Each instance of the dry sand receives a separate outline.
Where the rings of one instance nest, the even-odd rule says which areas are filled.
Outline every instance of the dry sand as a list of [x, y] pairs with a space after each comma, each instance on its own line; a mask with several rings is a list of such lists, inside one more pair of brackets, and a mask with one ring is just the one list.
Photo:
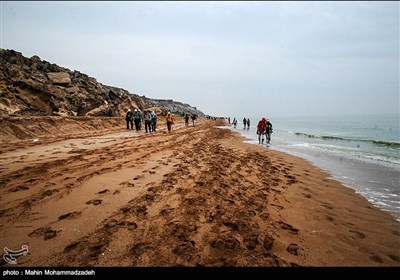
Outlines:
[[1, 261], [4, 266], [262, 266], [400, 266], [400, 223], [387, 213], [375, 208], [364, 198], [330, 178], [305, 160], [258, 146], [244, 143], [240, 135], [229, 130], [214, 127], [227, 123], [202, 120], [194, 127], [185, 128], [180, 118], [171, 133], [167, 133], [164, 120], [160, 120], [157, 133], [138, 133], [126, 130], [124, 120], [119, 118], [22, 118], [1, 118], [0, 180], [1, 184], [0, 213], [0, 248], [20, 249], [23, 244], [29, 245], [29, 255], [18, 257], [16, 265], [11, 265]]

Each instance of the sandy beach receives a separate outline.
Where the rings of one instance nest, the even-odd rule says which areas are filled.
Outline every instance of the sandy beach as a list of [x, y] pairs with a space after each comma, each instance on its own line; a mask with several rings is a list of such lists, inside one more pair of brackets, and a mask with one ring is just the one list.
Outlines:
[[236, 267], [251, 266], [400, 266], [400, 223], [389, 214], [374, 207], [366, 199], [345, 187], [303, 159], [248, 143], [237, 133], [217, 126], [228, 125], [224, 120], [214, 121], [200, 119], [196, 126], [184, 127], [184, 121], [178, 117], [172, 133], [168, 133], [164, 120], [160, 116], [157, 133], [127, 131], [124, 118], [2, 117], [0, 127], [0, 187], [0, 248], [21, 249], [21, 245], [29, 245], [29, 255], [18, 257], [16, 266], [6, 263], [2, 258], [1, 265], [5, 267], [34, 266], [115, 266], [119, 267], [144, 266], [232, 266]]

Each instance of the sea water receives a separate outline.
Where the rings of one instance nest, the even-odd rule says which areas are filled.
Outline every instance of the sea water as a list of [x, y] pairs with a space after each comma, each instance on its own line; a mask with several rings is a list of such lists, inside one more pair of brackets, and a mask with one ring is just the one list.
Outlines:
[[[319, 168], [331, 174], [333, 178], [367, 198], [370, 202], [382, 210], [390, 212], [400, 222], [400, 134], [399, 125], [400, 119], [399, 115], [384, 115], [380, 116], [298, 117], [270, 118], [273, 127], [273, 131], [270, 145], [263, 143], [265, 147], [295, 155], [310, 161]], [[251, 124], [250, 129], [243, 129], [243, 123], [239, 121], [236, 128], [230, 127], [239, 132], [247, 138], [249, 143], [258, 145], [258, 137], [256, 133], [256, 125], [261, 118], [251, 118]]]

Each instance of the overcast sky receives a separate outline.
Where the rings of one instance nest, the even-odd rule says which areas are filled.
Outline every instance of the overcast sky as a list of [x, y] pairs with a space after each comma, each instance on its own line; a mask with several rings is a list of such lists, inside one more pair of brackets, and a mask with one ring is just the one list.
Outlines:
[[130, 92], [153, 98], [173, 99], [192, 105], [207, 114], [218, 116], [270, 116], [333, 115], [399, 113], [399, 2], [178, 2], [1, 2], [1, 48], [17, 50], [27, 57], [38, 55], [42, 59], [73, 70], [77, 70], [95, 78], [102, 84], [123, 88]]

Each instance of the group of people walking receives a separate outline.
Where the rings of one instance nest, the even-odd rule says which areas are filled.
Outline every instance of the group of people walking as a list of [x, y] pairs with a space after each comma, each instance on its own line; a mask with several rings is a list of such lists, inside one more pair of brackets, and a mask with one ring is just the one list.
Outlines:
[[[267, 119], [264, 117], [258, 122], [257, 127], [257, 132], [256, 132], [258, 136], [259, 144], [263, 144], [264, 142], [264, 135], [265, 137], [266, 143], [270, 144], [271, 139], [271, 135], [273, 131], [271, 122]], [[250, 129], [250, 119], [248, 118], [244, 118], [243, 120], [243, 124], [244, 128], [242, 129]], [[237, 119], [233, 117], [232, 125], [233, 125], [235, 129], [237, 125]], [[226, 118], [228, 119], [229, 124], [231, 124], [230, 119], [230, 117]]]
[[141, 129], [142, 120], [144, 120], [145, 128], [145, 132], [154, 132], [156, 131], [157, 123], [157, 115], [154, 111], [146, 110], [143, 112], [139, 109], [135, 109], [132, 112], [129, 108], [126, 114], [126, 121], [127, 129], [129, 129], [133, 130], [133, 122], [135, 125], [135, 129], [138, 133]]
[[[138, 133], [141, 129], [141, 125], [144, 120], [145, 127], [145, 132], [155, 132], [157, 125], [157, 115], [154, 111], [146, 110], [145, 109], [143, 113], [139, 108], [133, 109], [135, 110], [128, 109], [126, 116], [126, 124], [128, 131], [129, 129], [133, 130], [133, 124], [135, 124], [135, 128]], [[172, 132], [172, 128], [174, 123], [174, 118], [170, 111], [168, 111], [166, 116], [166, 120], [167, 128], [168, 132]], [[196, 114], [188, 115], [190, 114], [185, 114], [184, 121], [185, 119], [185, 127], [188, 127], [189, 121], [189, 117], [192, 121], [194, 127], [195, 126], [195, 122], [198, 118]]]
[[248, 119], [244, 118], [243, 121], [244, 128], [242, 129], [246, 129], [246, 125], [248, 130], [250, 127], [250, 120], [251, 119], [247, 118]]
[[[145, 125], [145, 132], [155, 132], [157, 125], [157, 114], [153, 111], [145, 109], [143, 113], [139, 108], [133, 109], [135, 110], [128, 109], [126, 116], [126, 123], [127, 129], [133, 130], [133, 123], [135, 124], [135, 128], [138, 133], [141, 129], [142, 119]], [[271, 122], [264, 117], [257, 123], [257, 132], [258, 136], [259, 144], [264, 144], [264, 134], [266, 139], [266, 143], [270, 143], [271, 135], [273, 131]], [[174, 118], [169, 110], [166, 117], [166, 121], [168, 132], [172, 132], [172, 127], [174, 123]], [[194, 127], [195, 126], [195, 122], [198, 116], [194, 114], [190, 115], [185, 113], [184, 119], [186, 128], [189, 124], [189, 117], [192, 121]], [[244, 129], [250, 129], [250, 118], [244, 118], [243, 121]], [[236, 117], [234, 118], [232, 122], [233, 125], [236, 129], [237, 123]], [[230, 118], [228, 118], [229, 124], [230, 122]]]
[[185, 122], [185, 127], [188, 127], [189, 123], [189, 118], [191, 118], [193, 124], [193, 128], [195, 125], [195, 120], [197, 119], [197, 115], [196, 114], [192, 114], [191, 117], [189, 114], [185, 114], [184, 118]]

